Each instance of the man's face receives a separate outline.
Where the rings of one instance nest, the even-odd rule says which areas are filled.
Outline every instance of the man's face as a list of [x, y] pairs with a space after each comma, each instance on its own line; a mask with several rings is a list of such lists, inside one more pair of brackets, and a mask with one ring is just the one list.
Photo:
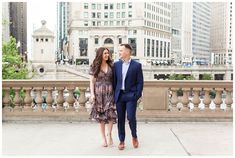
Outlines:
[[119, 55], [121, 59], [126, 59], [124, 58], [130, 57], [130, 50], [126, 48], [124, 47], [126, 46], [119, 46]]

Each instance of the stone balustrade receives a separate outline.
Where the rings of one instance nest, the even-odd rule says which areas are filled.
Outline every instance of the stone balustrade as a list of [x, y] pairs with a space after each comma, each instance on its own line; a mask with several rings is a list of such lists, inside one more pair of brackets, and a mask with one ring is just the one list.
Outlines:
[[[208, 113], [215, 112], [217, 117], [222, 115], [232, 117], [232, 108], [233, 100], [232, 96], [233, 90], [233, 81], [172, 81], [168, 80], [164, 81], [155, 81], [145, 81], [144, 86], [143, 95], [139, 104], [137, 114], [146, 117], [150, 116], [154, 117], [158, 115], [167, 117], [176, 116], [180, 117], [185, 115], [186, 116], [204, 112], [202, 115], [194, 115], [199, 117], [208, 115]], [[87, 117], [90, 106], [89, 101], [89, 80], [8, 80], [4, 80], [2, 83], [3, 93], [3, 97], [2, 101], [3, 105], [3, 115], [6, 114], [10, 116], [15, 113], [20, 114], [26, 112], [31, 113], [32, 115], [41, 113], [51, 115], [57, 113], [69, 115], [75, 112], [79, 112], [83, 111]], [[79, 89], [80, 95], [77, 99], [74, 95], [75, 89]], [[14, 90], [15, 96], [12, 95], [12, 90]], [[24, 91], [24, 95], [22, 96], [22, 91]]]

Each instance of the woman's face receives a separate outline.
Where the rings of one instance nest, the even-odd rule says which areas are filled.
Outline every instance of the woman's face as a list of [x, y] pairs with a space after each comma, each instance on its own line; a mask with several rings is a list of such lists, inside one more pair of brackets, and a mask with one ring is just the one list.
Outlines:
[[109, 58], [109, 52], [106, 48], [103, 52], [103, 58], [102, 56], [103, 60], [107, 61]]

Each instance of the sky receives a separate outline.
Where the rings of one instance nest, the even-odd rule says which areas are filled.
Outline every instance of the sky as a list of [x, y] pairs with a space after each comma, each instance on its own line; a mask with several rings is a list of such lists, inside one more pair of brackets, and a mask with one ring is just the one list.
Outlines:
[[[35, 30], [41, 27], [41, 20], [47, 20], [46, 27], [55, 33], [53, 34], [56, 35], [56, 25], [57, 21], [56, 10], [56, 1], [52, 1], [48, 0], [49, 1], [27, 1], [27, 44], [29, 54], [29, 58], [31, 58], [32, 48], [32, 38], [33, 30]], [[56, 43], [56, 40], [55, 41]]]

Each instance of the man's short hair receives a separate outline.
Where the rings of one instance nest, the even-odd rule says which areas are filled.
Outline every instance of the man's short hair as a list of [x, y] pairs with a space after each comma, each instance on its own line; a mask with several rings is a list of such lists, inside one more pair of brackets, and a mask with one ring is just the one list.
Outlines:
[[130, 50], [131, 53], [133, 49], [131, 46], [132, 45], [127, 44], [120, 44], [120, 46], [124, 46], [126, 48]]

